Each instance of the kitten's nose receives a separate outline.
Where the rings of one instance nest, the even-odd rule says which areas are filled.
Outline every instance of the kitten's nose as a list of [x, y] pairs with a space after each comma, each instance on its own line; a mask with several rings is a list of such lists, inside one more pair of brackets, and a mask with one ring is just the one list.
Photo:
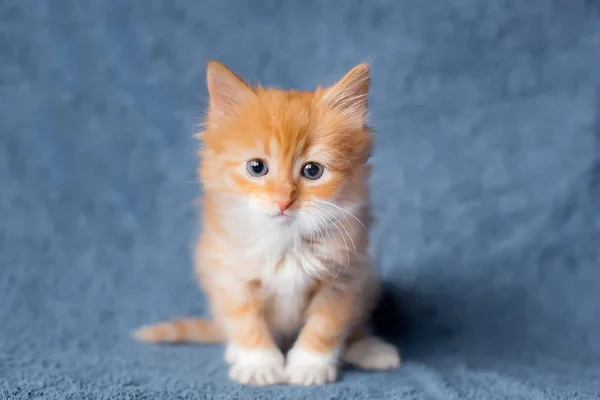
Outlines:
[[275, 202], [279, 208], [281, 212], [283, 212], [287, 210], [292, 204], [295, 201], [292, 199], [279, 199], [281, 200], [276, 200]]

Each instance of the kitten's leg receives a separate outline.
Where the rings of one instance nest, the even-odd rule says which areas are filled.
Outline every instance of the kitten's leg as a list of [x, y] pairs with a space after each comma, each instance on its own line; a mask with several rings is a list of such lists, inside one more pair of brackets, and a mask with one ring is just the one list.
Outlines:
[[212, 299], [216, 309], [226, 329], [228, 340], [226, 359], [230, 364], [229, 377], [233, 380], [244, 384], [265, 385], [280, 383], [284, 377], [284, 357], [274, 342], [263, 317], [259, 297], [254, 294], [252, 288], [247, 285], [232, 285], [230, 282], [228, 287], [213, 290]]
[[355, 309], [356, 289], [342, 290], [328, 286], [323, 286], [315, 296], [307, 314], [307, 320], [295, 344], [288, 354], [286, 372], [288, 383], [302, 385], [314, 385], [332, 382], [337, 380], [339, 355], [345, 340], [346, 335], [355, 315]]

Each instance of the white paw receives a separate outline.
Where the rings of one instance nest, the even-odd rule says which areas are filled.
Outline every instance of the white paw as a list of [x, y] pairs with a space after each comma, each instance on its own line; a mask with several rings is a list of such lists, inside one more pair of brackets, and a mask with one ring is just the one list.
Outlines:
[[242, 384], [255, 385], [268, 385], [277, 384], [283, 382], [285, 377], [284, 368], [284, 357], [278, 349], [269, 349], [248, 351], [237, 348], [235, 351], [235, 360], [229, 371], [229, 378]]
[[374, 370], [386, 370], [396, 368], [400, 365], [400, 357], [397, 348], [393, 345], [375, 337], [368, 337], [353, 344], [345, 351], [342, 358], [346, 362], [363, 369]]
[[296, 385], [321, 385], [333, 382], [337, 379], [338, 369], [337, 362], [337, 358], [335, 354], [320, 354], [296, 348], [290, 351], [288, 355], [288, 362], [285, 370], [288, 383]]
[[229, 343], [226, 347], [225, 355], [225, 359], [228, 364], [233, 364], [237, 361], [239, 349], [235, 344]]

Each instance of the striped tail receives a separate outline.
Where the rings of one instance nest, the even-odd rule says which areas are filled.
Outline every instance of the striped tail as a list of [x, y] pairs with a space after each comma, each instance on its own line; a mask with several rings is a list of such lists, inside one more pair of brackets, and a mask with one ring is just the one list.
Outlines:
[[225, 339], [221, 330], [214, 321], [198, 318], [190, 318], [160, 323], [141, 327], [134, 331], [132, 335], [135, 339], [146, 342], [161, 343], [196, 342], [211, 343], [222, 343]]

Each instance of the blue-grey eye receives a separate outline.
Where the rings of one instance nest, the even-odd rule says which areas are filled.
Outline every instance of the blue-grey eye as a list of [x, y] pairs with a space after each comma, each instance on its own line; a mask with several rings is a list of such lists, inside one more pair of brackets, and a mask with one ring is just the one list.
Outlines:
[[253, 159], [255, 160], [250, 160], [247, 164], [247, 170], [250, 175], [256, 177], [260, 177], [266, 175], [268, 172], [268, 166], [266, 162], [262, 160], [258, 159]]
[[302, 170], [302, 175], [306, 178], [310, 180], [317, 180], [322, 177], [322, 176], [324, 172], [324, 168], [321, 164], [314, 162], [308, 162], [303, 165]]

